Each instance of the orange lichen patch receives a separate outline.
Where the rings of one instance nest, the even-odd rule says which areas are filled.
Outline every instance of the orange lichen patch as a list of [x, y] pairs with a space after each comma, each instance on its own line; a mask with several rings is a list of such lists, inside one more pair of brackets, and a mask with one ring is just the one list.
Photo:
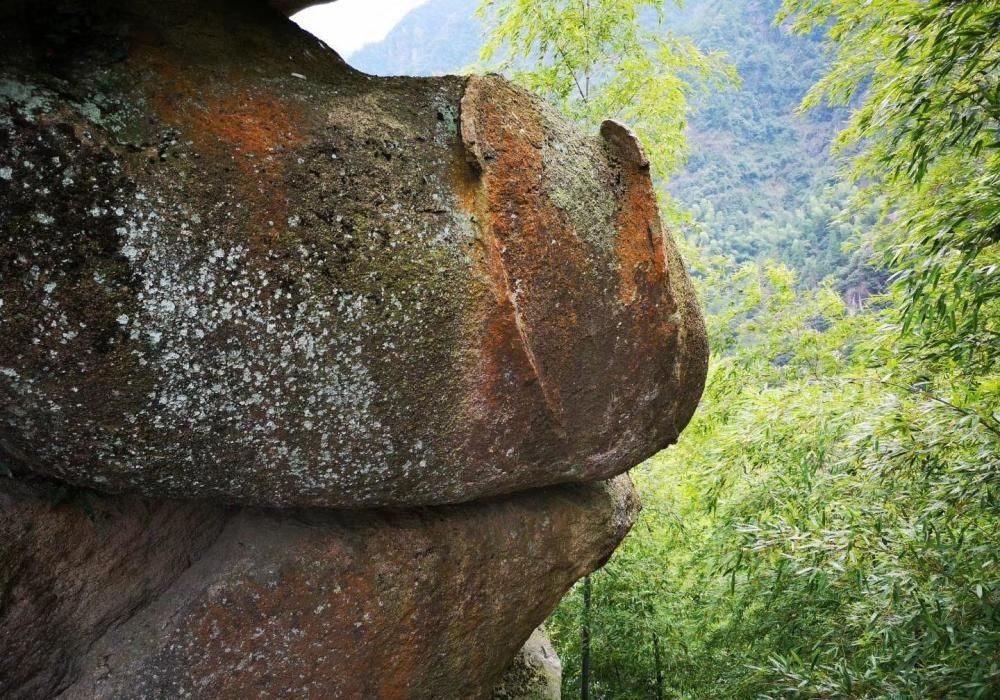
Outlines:
[[288, 105], [283, 103], [274, 95], [252, 95], [248, 90], [233, 94], [221, 96], [205, 103], [204, 109], [192, 109], [186, 115], [196, 134], [213, 137], [224, 143], [237, 147], [245, 152], [261, 155], [298, 144], [303, 139], [294, 125]]
[[150, 66], [159, 76], [158, 86], [150, 98], [157, 113], [164, 121], [184, 127], [186, 135], [200, 148], [214, 150], [221, 146], [260, 156], [297, 145], [304, 140], [299, 127], [303, 119], [301, 109], [294, 107], [281, 95], [259, 84], [253, 86], [241, 75], [210, 76], [207, 80], [192, 79], [191, 72], [181, 73], [172, 64], [155, 61]]
[[[582, 331], [577, 320], [586, 313], [587, 297], [596, 298], [596, 292], [587, 283], [588, 257], [582, 242], [546, 195], [542, 146], [546, 136], [539, 112], [514, 90], [480, 99], [478, 85], [473, 84], [463, 100], [463, 138], [469, 151], [476, 157], [483, 171], [475, 205], [483, 237], [482, 263], [492, 284], [494, 306], [484, 316], [481, 334], [483, 365], [480, 401], [496, 408], [514, 394], [536, 393], [543, 403], [541, 416], [524, 409], [518, 412], [526, 424], [514, 430], [537, 430], [540, 419], [560, 438], [568, 438], [564, 390], [587, 378], [578, 376], [565, 350], [579, 344]], [[521, 387], [511, 387], [507, 378], [512, 373], [521, 377]]]
[[[620, 271], [619, 278], [618, 298], [631, 320], [636, 350], [629, 371], [632, 379], [650, 371], [638, 366], [636, 359], [645, 356], [673, 357], [676, 347], [679, 318], [676, 314], [678, 306], [671, 283], [664, 229], [661, 223], [647, 158], [637, 137], [624, 126], [613, 121], [606, 121], [601, 128], [601, 135], [610, 148], [612, 158], [617, 164], [623, 191], [619, 199], [616, 226], [615, 258]], [[664, 363], [651, 373], [661, 383], [671, 382], [670, 363]]]
[[655, 202], [651, 202], [652, 193], [644, 191], [643, 183], [630, 168], [625, 174], [625, 195], [618, 219], [619, 234], [616, 246], [616, 254], [621, 267], [620, 300], [626, 307], [640, 301], [640, 287], [647, 291], [654, 285], [661, 285], [665, 282], [666, 268], [663, 252], [662, 235], [655, 223]]
[[[468, 405], [486, 408], [490, 419], [480, 432], [506, 435], [505, 440], [469, 446], [498, 470], [513, 469], [503, 455], [515, 454], [510, 463], [558, 461], [560, 450], [571, 444], [582, 453], [607, 455], [608, 473], [616, 473], [649, 455], [644, 445], [651, 441], [660, 446], [676, 438], [676, 429], [669, 417], [676, 397], [666, 389], [675, 383], [680, 318], [648, 163], [634, 135], [615, 123], [601, 129], [607, 148], [571, 133], [572, 127], [521, 92], [496, 78], [471, 78], [462, 101], [461, 128], [462, 142], [481, 170], [475, 198], [455, 184], [465, 206], [472, 204], [481, 234], [480, 267], [489, 283], [479, 332], [481, 368]], [[577, 188], [573, 179], [579, 172], [594, 172], [595, 182]], [[587, 208], [604, 205], [602, 195], [612, 199], [607, 220]], [[591, 157], [590, 164], [564, 161]]]
[[241, 178], [227, 178], [239, 187], [240, 203], [248, 207], [249, 224], [253, 234], [249, 242], [253, 246], [265, 245], [276, 237], [289, 214], [288, 195], [283, 189], [285, 170], [282, 154], [303, 142], [302, 124], [306, 123], [303, 110], [262, 81], [255, 82], [233, 70], [224, 75], [189, 69], [173, 54], [147, 48], [134, 59], [155, 75], [148, 98], [155, 113], [163, 122], [180, 130], [183, 141], [190, 141], [197, 152], [217, 155], [232, 160], [241, 173]]
[[[575, 230], [573, 222], [552, 197], [544, 145], [549, 139], [558, 138], [536, 104], [521, 92], [493, 79], [472, 79], [462, 103], [462, 140], [482, 170], [475, 208], [483, 239], [481, 262], [492, 285], [492, 307], [485, 312], [481, 331], [482, 367], [475, 405], [486, 405], [500, 411], [514, 400], [520, 404], [508, 423], [513, 434], [538, 434], [542, 425], [558, 439], [547, 444], [556, 450], [563, 441], [599, 441], [614, 431], [600, 424], [613, 395], [622, 391], [620, 380], [638, 364], [634, 356], [617, 357], [622, 327], [614, 318], [623, 312], [615, 308], [599, 270], [605, 269], [607, 254], [588, 241], [599, 232]], [[644, 232], [639, 245], [632, 245], [633, 232], [643, 230], [642, 223], [656, 222], [654, 200], [645, 200], [639, 186], [631, 193], [636, 202], [620, 207], [631, 219], [620, 223], [626, 230], [618, 254], [630, 268], [639, 268], [625, 285], [638, 288], [642, 274], [650, 278], [642, 283], [643, 291], [665, 281], [664, 258], [653, 251]], [[519, 386], [511, 386], [510, 375], [532, 375]], [[647, 331], [629, 322], [627, 335]], [[540, 393], [541, 411], [530, 406]], [[545, 459], [548, 453], [531, 455]]]
[[676, 310], [676, 305], [669, 294], [669, 278], [663, 232], [647, 159], [635, 135], [622, 125], [609, 120], [601, 126], [601, 134], [612, 148], [618, 159], [624, 186], [624, 193], [618, 206], [616, 255], [621, 271], [619, 298], [623, 305], [654, 306], [663, 316], [671, 314]]
[[159, 50], [146, 46], [141, 53], [131, 58], [156, 76], [149, 97], [156, 113], [166, 122], [185, 127], [186, 136], [200, 147], [209, 149], [220, 144], [258, 155], [297, 145], [303, 140], [299, 125], [303, 123], [303, 111], [288, 101], [286, 97], [262, 81], [248, 80], [246, 75], [234, 69], [222, 73], [191, 69], [181, 58], [165, 49]]
[[616, 246], [616, 255], [620, 265], [621, 273], [619, 296], [621, 303], [627, 306], [638, 304], [647, 308], [656, 307], [659, 316], [668, 316], [676, 310], [676, 305], [669, 293], [669, 280], [664, 241], [654, 194], [648, 173], [642, 173], [633, 168], [627, 168], [624, 174], [625, 192], [617, 221], [619, 234]]
[[[562, 408], [558, 390], [546, 384], [528, 338], [524, 320], [519, 313], [496, 239], [491, 237], [482, 241], [481, 254], [484, 259], [483, 265], [489, 277], [488, 297], [478, 329], [481, 351], [475, 400], [480, 419], [491, 423], [511, 409], [519, 416], [532, 416], [549, 424], [549, 428], [562, 438], [566, 437], [562, 421]], [[525, 425], [513, 428], [524, 434]]]

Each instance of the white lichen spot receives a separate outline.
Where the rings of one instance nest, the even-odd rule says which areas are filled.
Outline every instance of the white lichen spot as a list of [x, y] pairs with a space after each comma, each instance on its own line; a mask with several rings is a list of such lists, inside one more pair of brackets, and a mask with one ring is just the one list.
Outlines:
[[[189, 204], [169, 204], [170, 194], [153, 195], [139, 191], [127, 202], [101, 200], [81, 208], [95, 218], [115, 214], [119, 249], [136, 282], [134, 296], [112, 313], [129, 338], [123, 342], [137, 374], [123, 378], [122, 395], [137, 398], [140, 405], [126, 416], [112, 439], [100, 443], [88, 433], [88, 444], [106, 472], [187, 494], [194, 493], [275, 498], [276, 486], [318, 496], [350, 493], [355, 501], [371, 497], [395, 476], [436, 468], [434, 455], [419, 440], [396, 444], [395, 421], [377, 419], [382, 410], [416, 411], [398, 399], [396, 386], [380, 387], [374, 368], [386, 358], [411, 352], [406, 330], [429, 304], [420, 286], [403, 291], [331, 288], [318, 268], [328, 252], [309, 242], [279, 251], [249, 250], [244, 233], [234, 229], [240, 203], [220, 199], [213, 209], [192, 213]], [[471, 235], [457, 218], [449, 225], [436, 224], [412, 236], [427, 246], [452, 246]], [[71, 321], [48, 312], [53, 324], [33, 331], [51, 348], [51, 339], [73, 340], [79, 331]], [[212, 469], [222, 453], [246, 455], [240, 470]], [[37, 288], [59, 278], [33, 265], [24, 277]], [[390, 239], [405, 241], [407, 233], [392, 229]], [[303, 225], [299, 216], [287, 217], [289, 228]], [[73, 408], [69, 403], [51, 407], [51, 412]], [[83, 431], [85, 417], [75, 416]]]

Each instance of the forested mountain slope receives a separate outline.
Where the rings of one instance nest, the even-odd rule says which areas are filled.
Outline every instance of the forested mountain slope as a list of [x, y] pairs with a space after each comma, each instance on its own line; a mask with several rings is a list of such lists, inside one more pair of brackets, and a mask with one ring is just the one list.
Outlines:
[[477, 0], [431, 0], [412, 11], [381, 42], [369, 45], [348, 57], [350, 63], [363, 71], [380, 75], [428, 75], [454, 73], [476, 61], [482, 41], [482, 24], [475, 16]]
[[[690, 0], [682, 11], [669, 14], [669, 30], [692, 37], [700, 48], [725, 51], [743, 81], [739, 87], [697, 98], [690, 124], [691, 157], [684, 168], [674, 176], [668, 188], [697, 222], [688, 234], [704, 253], [729, 255], [739, 261], [768, 257], [789, 264], [810, 287], [831, 274], [841, 291], [875, 286], [870, 273], [841, 249], [851, 229], [834, 221], [846, 197], [846, 188], [834, 186], [834, 169], [829, 156], [829, 142], [843, 124], [844, 110], [820, 110], [799, 116], [795, 109], [826, 63], [817, 38], [794, 36], [772, 24], [780, 0]], [[351, 64], [374, 74], [436, 74], [458, 71], [476, 62], [483, 39], [483, 24], [475, 15], [477, 0], [432, 0], [409, 14], [381, 43], [369, 46], [350, 57]]]

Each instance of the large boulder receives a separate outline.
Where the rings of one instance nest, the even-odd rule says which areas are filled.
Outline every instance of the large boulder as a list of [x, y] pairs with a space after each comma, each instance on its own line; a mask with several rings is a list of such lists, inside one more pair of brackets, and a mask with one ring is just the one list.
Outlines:
[[205, 698], [486, 698], [529, 636], [575, 580], [602, 564], [631, 526], [639, 506], [626, 476], [607, 483], [561, 486], [479, 503], [400, 512], [270, 511], [78, 494], [75, 503], [54, 507], [52, 490], [0, 478], [0, 698], [46, 698]]
[[363, 507], [454, 503], [558, 483], [609, 478], [673, 442], [690, 417], [702, 391], [707, 353], [703, 324], [677, 251], [659, 220], [647, 163], [631, 133], [611, 122], [598, 134], [584, 134], [550, 108], [499, 78], [376, 79], [359, 73], [264, 3], [205, 0], [38, 1], [29, 15], [20, 2], [0, 0], [0, 463], [17, 473], [37, 473], [105, 491], [261, 505]]
[[573, 582], [602, 564], [632, 525], [639, 505], [624, 471], [677, 438], [696, 406], [705, 378], [707, 351], [703, 324], [676, 248], [659, 221], [647, 160], [633, 134], [613, 121], [588, 136], [539, 101], [497, 77], [375, 78], [359, 73], [281, 16], [309, 3], [255, 0], [0, 0], [0, 697], [21, 698], [558, 698], [559, 659], [535, 630]]

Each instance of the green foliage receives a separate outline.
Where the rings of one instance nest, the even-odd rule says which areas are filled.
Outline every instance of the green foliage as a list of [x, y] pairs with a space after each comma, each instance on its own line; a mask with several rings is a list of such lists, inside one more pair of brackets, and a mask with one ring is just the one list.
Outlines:
[[[719, 87], [736, 78], [720, 53], [702, 53], [691, 40], [666, 31], [662, 26], [667, 0], [481, 0], [479, 14], [487, 23], [488, 40], [480, 57], [487, 64], [502, 56], [499, 67], [513, 74], [514, 79], [558, 104], [567, 114], [585, 124], [595, 126], [608, 117], [620, 120], [632, 127], [647, 146], [655, 174], [663, 178], [676, 169], [687, 155], [685, 133], [690, 97], [695, 90], [709, 86]], [[642, 23], [643, 15], [655, 17], [656, 31], [645, 30]]]
[[796, 270], [802, 287], [816, 286], [832, 275], [839, 290], [862, 296], [881, 287], [882, 277], [867, 267], [860, 252], [844, 250], [862, 222], [857, 216], [842, 222], [838, 219], [854, 188], [836, 181], [836, 173], [829, 157], [829, 143], [846, 118], [846, 109], [823, 109], [797, 115], [797, 106], [827, 62], [820, 41], [813, 35], [796, 36], [771, 24], [781, 0], [760, 0], [751, 4], [729, 0], [701, 0], [688, 3], [675, 31], [687, 33], [702, 49], [724, 50], [738, 71], [742, 82], [739, 90], [703, 94], [696, 99], [690, 121], [691, 158], [669, 184], [670, 192], [689, 209], [697, 226], [686, 232], [704, 252], [734, 257], [738, 262], [767, 259], [781, 261]]
[[813, 108], [823, 102], [856, 105], [848, 126], [837, 139], [841, 151], [852, 156], [854, 179], [865, 184], [859, 199], [863, 206], [881, 203], [882, 219], [871, 231], [872, 246], [883, 252], [902, 291], [901, 307], [907, 328], [919, 334], [918, 344], [931, 354], [959, 356], [970, 370], [977, 371], [1000, 362], [1000, 251], [1000, 43], [1000, 5], [990, 0], [942, 0], [859, 3], [849, 0], [786, 0], [782, 16], [801, 32], [824, 27], [834, 49], [833, 66], [808, 94], [803, 107]]
[[[594, 574], [594, 671], [600, 698], [650, 698], [655, 677], [652, 634], [660, 639], [669, 698], [953, 698], [996, 697], [1000, 690], [1000, 527], [1000, 423], [1000, 374], [988, 374], [966, 382], [959, 366], [932, 374], [899, 356], [893, 299], [881, 310], [852, 315], [833, 291], [797, 292], [793, 273], [783, 267], [728, 266], [712, 260], [700, 267], [716, 357], [701, 408], [679, 443], [632, 472], [646, 505], [640, 523], [604, 570]], [[563, 655], [568, 693], [572, 696], [577, 672], [573, 623], [578, 619], [579, 593], [573, 590], [548, 625]]]

